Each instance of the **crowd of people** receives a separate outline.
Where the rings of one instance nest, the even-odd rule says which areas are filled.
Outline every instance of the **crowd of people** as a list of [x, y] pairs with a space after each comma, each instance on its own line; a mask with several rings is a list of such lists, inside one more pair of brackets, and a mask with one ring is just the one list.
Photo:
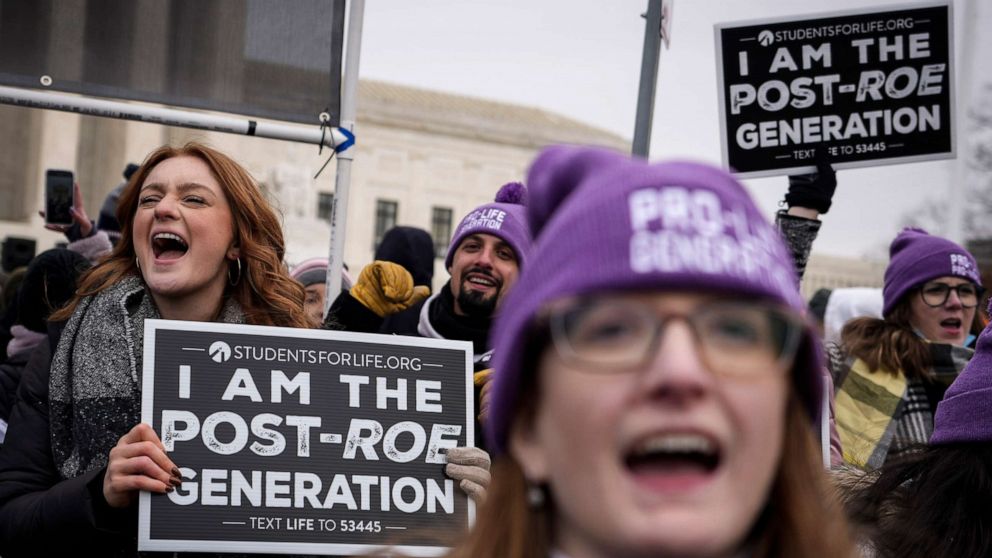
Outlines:
[[790, 177], [783, 209], [769, 221], [732, 174], [713, 166], [683, 162], [651, 163], [604, 149], [558, 145], [541, 151], [523, 182], [508, 183], [458, 223], [444, 257], [449, 279], [432, 291], [436, 243], [425, 230], [398, 226], [385, 234], [372, 263], [355, 273], [345, 270], [340, 293], [325, 293], [328, 261], [318, 257], [288, 267], [280, 220], [244, 167], [216, 149], [193, 143], [180, 147], [163, 146], [129, 169], [93, 222], [77, 202], [66, 247], [48, 250], [5, 280], [0, 323], [0, 553], [4, 558], [74, 552], [82, 540], [100, 555], [137, 555], [137, 495], [172, 492], [185, 481], [155, 430], [140, 421], [144, 319], [163, 319], [308, 328], [468, 341], [474, 350], [477, 445], [448, 449], [445, 473], [480, 507], [473, 527], [449, 540], [451, 557], [768, 556], [992, 556], [991, 482], [992, 398], [992, 331], [982, 331], [984, 290], [977, 261], [964, 247], [918, 229], [905, 229], [892, 241], [882, 291], [859, 292], [857, 305], [842, 290], [818, 293], [807, 306], [797, 288], [837, 184], [836, 173], [822, 160], [815, 174]]

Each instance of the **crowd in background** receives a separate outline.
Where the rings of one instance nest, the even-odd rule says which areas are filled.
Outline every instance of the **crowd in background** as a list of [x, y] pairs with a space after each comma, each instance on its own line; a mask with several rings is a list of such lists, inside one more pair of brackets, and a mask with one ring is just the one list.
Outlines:
[[474, 349], [477, 446], [449, 449], [445, 473], [480, 506], [475, 526], [444, 541], [456, 557], [741, 556], [987, 556], [992, 554], [992, 449], [992, 350], [981, 271], [973, 255], [955, 243], [918, 229], [905, 229], [892, 241], [883, 289], [820, 291], [807, 304], [797, 288], [837, 186], [837, 175], [825, 160], [814, 174], [789, 177], [783, 209], [769, 220], [731, 174], [714, 166], [683, 162], [651, 163], [597, 148], [550, 147], [537, 157], [523, 183], [493, 185], [495, 200], [469, 212], [454, 231], [444, 263], [451, 278], [432, 292], [435, 242], [425, 230], [399, 226], [386, 233], [370, 265], [342, 276], [342, 288], [325, 314], [327, 259], [317, 258], [288, 265], [280, 220], [242, 165], [209, 146], [192, 144], [156, 149], [139, 165], [130, 165], [93, 222], [77, 201], [65, 246], [46, 251], [3, 278], [0, 315], [0, 554], [6, 558], [73, 551], [82, 539], [105, 555], [136, 555], [136, 495], [173, 491], [185, 481], [154, 430], [140, 421], [143, 320], [152, 318], [351, 331], [469, 341]]

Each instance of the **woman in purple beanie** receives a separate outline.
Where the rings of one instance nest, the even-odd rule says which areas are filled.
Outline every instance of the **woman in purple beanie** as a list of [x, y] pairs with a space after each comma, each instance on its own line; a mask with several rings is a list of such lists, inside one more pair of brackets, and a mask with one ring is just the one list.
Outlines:
[[946, 389], [974, 353], [965, 347], [982, 289], [977, 263], [970, 253], [952, 241], [929, 234], [919, 229], [907, 228], [898, 235], [890, 246], [890, 261], [884, 276], [882, 319], [865, 317], [850, 321], [842, 329], [840, 346], [832, 345], [827, 349], [835, 387], [835, 416], [845, 463], [866, 470], [876, 469], [888, 461], [902, 459], [918, 445], [926, 443], [933, 430], [933, 411]]
[[947, 391], [934, 416], [934, 432], [928, 444], [901, 461], [888, 463], [873, 474], [862, 475], [847, 487], [847, 505], [853, 519], [865, 527], [866, 555], [897, 558], [930, 558], [939, 556], [970, 557], [992, 557], [992, 473], [992, 334], [992, 325], [979, 336], [975, 355]]
[[852, 552], [841, 510], [827, 490], [812, 424], [820, 416], [821, 352], [811, 328], [804, 320], [792, 262], [775, 229], [760, 214], [740, 184], [724, 171], [695, 163], [652, 164], [592, 148], [556, 147], [544, 151], [530, 168], [528, 217], [536, 239], [527, 264], [505, 302], [494, 333], [495, 366], [486, 432], [495, 461], [487, 500], [466, 540], [451, 553], [451, 557], [780, 556], [847, 557]]

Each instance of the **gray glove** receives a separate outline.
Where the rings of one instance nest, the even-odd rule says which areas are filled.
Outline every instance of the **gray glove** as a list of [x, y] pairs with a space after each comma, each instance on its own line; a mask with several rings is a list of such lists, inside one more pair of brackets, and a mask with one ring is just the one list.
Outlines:
[[480, 448], [470, 447], [448, 448], [446, 455], [448, 462], [444, 470], [446, 475], [459, 483], [459, 487], [478, 504], [482, 504], [485, 499], [487, 490], [491, 479], [490, 470], [491, 462], [489, 454]]

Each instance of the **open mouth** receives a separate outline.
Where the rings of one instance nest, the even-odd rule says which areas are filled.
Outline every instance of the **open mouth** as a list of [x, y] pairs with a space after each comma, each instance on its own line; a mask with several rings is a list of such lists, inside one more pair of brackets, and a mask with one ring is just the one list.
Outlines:
[[470, 273], [466, 275], [465, 282], [466, 282], [481, 289], [498, 288], [498, 283], [495, 279], [488, 275], [480, 273]]
[[187, 252], [189, 248], [188, 244], [183, 238], [176, 234], [172, 233], [158, 233], [152, 236], [152, 248], [155, 258], [159, 260], [175, 260], [184, 256]]
[[946, 329], [951, 330], [960, 330], [962, 326], [962, 320], [959, 318], [948, 318], [940, 322], [940, 326]]
[[628, 450], [623, 461], [628, 469], [636, 478], [659, 484], [664, 488], [678, 488], [681, 483], [694, 479], [702, 479], [707, 478], [716, 471], [721, 462], [721, 453], [717, 444], [707, 436], [691, 433], [665, 433], [642, 439]]

